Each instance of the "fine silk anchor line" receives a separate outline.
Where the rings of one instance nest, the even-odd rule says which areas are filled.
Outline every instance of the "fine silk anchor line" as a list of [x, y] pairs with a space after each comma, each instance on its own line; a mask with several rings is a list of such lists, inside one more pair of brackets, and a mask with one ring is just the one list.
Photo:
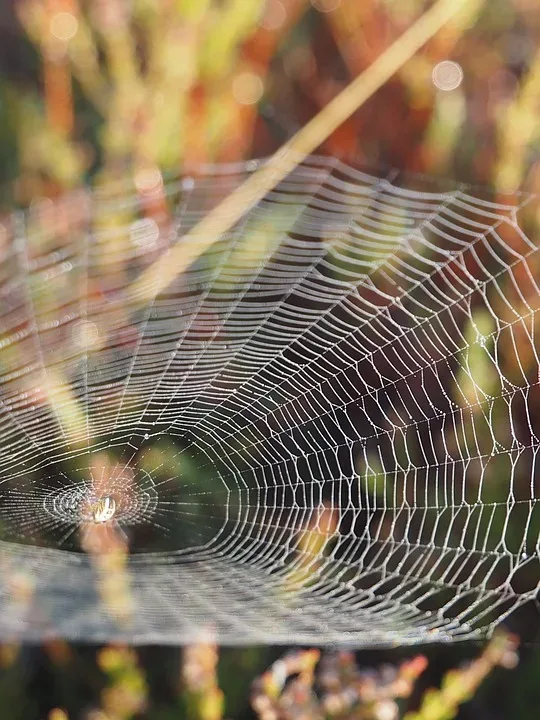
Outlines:
[[[0, 637], [33, 641], [53, 635], [77, 640], [178, 643], [211, 638], [224, 644], [253, 643], [347, 644], [361, 647], [485, 637], [509, 612], [536, 599], [539, 571], [540, 495], [537, 466], [540, 430], [536, 320], [540, 297], [536, 280], [540, 254], [520, 225], [521, 209], [537, 199], [522, 195], [493, 199], [475, 189], [396, 174], [371, 175], [332, 159], [309, 156], [154, 296], [144, 300], [128, 291], [165, 253], [159, 222], [146, 216], [137, 196], [93, 197], [91, 206], [70, 198], [55, 216], [35, 205], [22, 219], [15, 217], [0, 262]], [[209, 167], [196, 178], [168, 182], [165, 188], [178, 225], [172, 249], [254, 172], [254, 163]]]

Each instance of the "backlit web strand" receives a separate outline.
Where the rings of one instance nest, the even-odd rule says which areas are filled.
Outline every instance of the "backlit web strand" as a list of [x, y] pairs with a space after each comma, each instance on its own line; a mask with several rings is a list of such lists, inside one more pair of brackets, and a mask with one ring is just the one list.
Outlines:
[[186, 233], [258, 165], [209, 166], [199, 176], [166, 183], [164, 190], [172, 218], [149, 213], [146, 201], [125, 188], [72, 197], [53, 210], [37, 205], [5, 226], [9, 241], [0, 262], [0, 472], [1, 637], [32, 640], [52, 634], [74, 639], [174, 643], [210, 637], [223, 643], [284, 642], [372, 645], [440, 641], [483, 636], [514, 609], [537, 598], [540, 515], [537, 465], [540, 398], [536, 338], [538, 250], [522, 231], [517, 215], [536, 199], [518, 195], [496, 203], [470, 187], [444, 187], [426, 178], [367, 174], [334, 160], [312, 157], [295, 170], [152, 301], [143, 303], [129, 291], [133, 282], [173, 244], [198, 242]]

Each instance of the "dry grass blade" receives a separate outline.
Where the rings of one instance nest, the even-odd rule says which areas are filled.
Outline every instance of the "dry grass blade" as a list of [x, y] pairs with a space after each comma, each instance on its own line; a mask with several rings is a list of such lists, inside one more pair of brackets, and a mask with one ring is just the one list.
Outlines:
[[413, 55], [466, 5], [466, 0], [439, 0], [430, 9], [360, 75], [332, 100], [328, 105], [277, 151], [273, 158], [218, 205], [177, 244], [147, 270], [130, 286], [128, 294], [135, 300], [142, 303], [149, 301], [161, 292], [198, 257], [239, 220], [247, 210], [260, 200], [328, 137], [410, 59]]

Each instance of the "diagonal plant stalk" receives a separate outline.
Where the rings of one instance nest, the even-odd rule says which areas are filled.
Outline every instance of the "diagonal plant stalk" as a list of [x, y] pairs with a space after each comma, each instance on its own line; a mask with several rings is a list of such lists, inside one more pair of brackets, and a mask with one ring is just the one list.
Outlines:
[[183, 272], [241, 218], [245, 212], [259, 201], [311, 153], [360, 107], [414, 55], [420, 48], [465, 7], [467, 0], [438, 0], [435, 4], [321, 111], [277, 151], [271, 159], [211, 211], [177, 244], [143, 273], [128, 289], [128, 296], [138, 303], [145, 304], [167, 288], [174, 279]]

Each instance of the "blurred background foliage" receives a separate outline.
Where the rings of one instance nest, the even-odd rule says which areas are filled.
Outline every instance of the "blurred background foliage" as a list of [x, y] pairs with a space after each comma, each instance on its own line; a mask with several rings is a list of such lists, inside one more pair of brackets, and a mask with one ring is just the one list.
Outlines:
[[[7, 0], [0, 5], [0, 206], [3, 213], [38, 204], [42, 212], [68, 190], [119, 186], [119, 193], [135, 192], [147, 218], [161, 226], [170, 219], [166, 180], [179, 174], [196, 176], [201, 165], [269, 156], [311, 118], [416, 20], [431, 3], [420, 0], [93, 0]], [[116, 720], [121, 718], [204, 719], [261, 717], [265, 720], [324, 717], [426, 720], [453, 718], [537, 718], [540, 701], [540, 654], [534, 649], [536, 634], [528, 616], [517, 628], [522, 637], [518, 667], [515, 638], [501, 634], [485, 649], [463, 645], [426, 649], [422, 657], [401, 649], [320, 654], [315, 650], [287, 652], [284, 648], [218, 649], [210, 645], [179, 649], [74, 646], [56, 640], [39, 647], [0, 647], [0, 718]], [[448, 25], [389, 82], [325, 142], [319, 151], [359, 165], [392, 167], [490, 187], [495, 196], [518, 190], [540, 192], [540, 8], [536, 0], [470, 0], [458, 21]], [[459, 383], [473, 394], [479, 378], [489, 385], [494, 378], [482, 352], [469, 360], [471, 382]], [[334, 520], [328, 512], [322, 523], [306, 527], [303, 546], [317, 549], [332, 531]], [[102, 227], [127, 227], [130, 208], [98, 219]], [[538, 212], [533, 206], [524, 219], [531, 234], [537, 233]], [[466, 332], [488, 334], [485, 318], [477, 317]], [[42, 215], [39, 222], [56, 224], [59, 217]], [[370, 468], [374, 484], [377, 488], [377, 468]], [[476, 691], [493, 669], [494, 675]]]

